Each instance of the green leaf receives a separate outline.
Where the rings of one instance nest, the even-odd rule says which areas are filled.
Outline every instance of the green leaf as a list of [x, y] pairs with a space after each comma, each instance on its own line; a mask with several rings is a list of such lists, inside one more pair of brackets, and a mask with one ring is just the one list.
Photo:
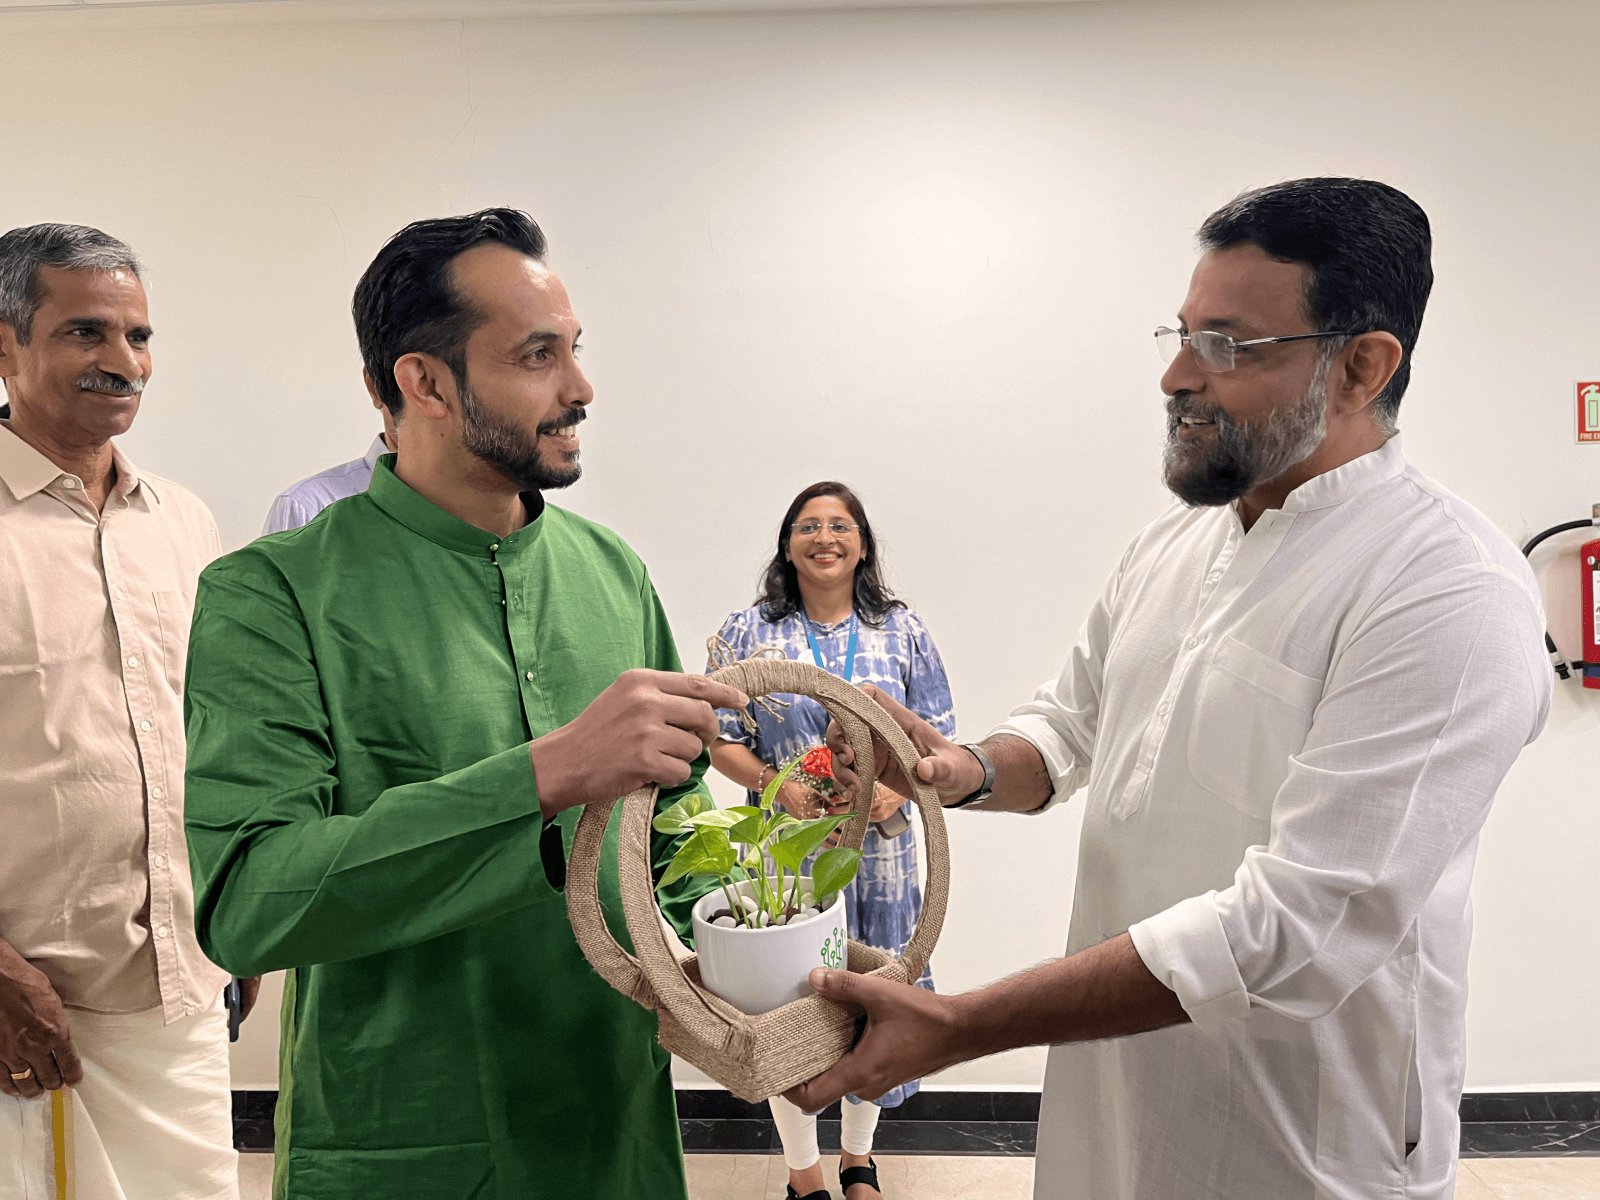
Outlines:
[[727, 829], [739, 824], [748, 818], [729, 809], [714, 809], [692, 815], [688, 820], [689, 825], [698, 828], [709, 827]]
[[833, 848], [818, 856], [813, 864], [812, 875], [814, 893], [820, 906], [826, 907], [832, 896], [847, 886], [856, 875], [861, 855], [860, 850], [840, 846]]
[[789, 869], [798, 872], [804, 859], [816, 851], [833, 831], [851, 818], [851, 814], [838, 814], [803, 822], [797, 822], [795, 827], [770, 846], [768, 852], [774, 859]]
[[763, 844], [769, 843], [775, 834], [785, 829], [800, 825], [800, 821], [787, 812], [781, 811], [772, 816], [770, 820], [763, 826], [760, 836]]
[[703, 793], [689, 793], [655, 817], [652, 826], [657, 832], [673, 835], [688, 831], [691, 817], [716, 808], [710, 796]]
[[687, 875], [700, 876], [727, 876], [735, 866], [736, 856], [723, 830], [715, 828], [704, 828], [696, 831], [683, 845], [673, 859], [657, 886], [657, 891]]
[[[745, 817], [736, 824], [728, 828], [727, 835], [731, 842], [752, 845], [760, 841], [762, 833], [763, 815], [760, 809], [753, 809], [753, 815]], [[725, 811], [735, 811], [731, 809]]]
[[778, 790], [787, 777], [799, 766], [801, 760], [797, 758], [779, 772], [763, 791], [761, 798], [761, 807], [770, 812], [773, 807]]

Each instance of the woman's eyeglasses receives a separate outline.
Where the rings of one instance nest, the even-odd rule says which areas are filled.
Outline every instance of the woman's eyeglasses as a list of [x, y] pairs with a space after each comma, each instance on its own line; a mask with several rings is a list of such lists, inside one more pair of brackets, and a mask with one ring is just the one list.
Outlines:
[[859, 525], [836, 521], [824, 524], [816, 521], [805, 521], [794, 524], [790, 527], [795, 534], [804, 537], [815, 537], [826, 527], [835, 537], [843, 537], [859, 529]]

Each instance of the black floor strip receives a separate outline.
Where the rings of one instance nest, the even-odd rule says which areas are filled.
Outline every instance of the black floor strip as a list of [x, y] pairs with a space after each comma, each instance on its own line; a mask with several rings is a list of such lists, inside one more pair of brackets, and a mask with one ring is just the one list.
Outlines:
[[[1035, 1151], [1038, 1093], [923, 1091], [882, 1116], [875, 1139], [875, 1150], [885, 1154], [1031, 1156]], [[1600, 1092], [1560, 1092], [1556, 1093], [1475, 1093], [1462, 1097], [1461, 1157], [1600, 1157]], [[750, 1105], [722, 1091], [695, 1089], [677, 1092], [683, 1146], [687, 1153], [777, 1154], [782, 1150], [766, 1103]], [[234, 1092], [235, 1145], [242, 1151], [271, 1151], [276, 1091]], [[838, 1152], [839, 1113], [837, 1104], [820, 1114], [819, 1142], [824, 1152]]]

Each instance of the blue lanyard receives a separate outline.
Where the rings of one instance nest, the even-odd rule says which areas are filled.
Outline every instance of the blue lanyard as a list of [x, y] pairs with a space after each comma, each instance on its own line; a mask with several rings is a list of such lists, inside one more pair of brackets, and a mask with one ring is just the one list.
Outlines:
[[[843, 677], [846, 682], [851, 682], [858, 643], [858, 624], [857, 615], [852, 611], [851, 627], [847, 652], [846, 671]], [[807, 639], [816, 665], [826, 670], [818, 645], [811, 628], [812, 624], [808, 614], [804, 614], [804, 626]]]

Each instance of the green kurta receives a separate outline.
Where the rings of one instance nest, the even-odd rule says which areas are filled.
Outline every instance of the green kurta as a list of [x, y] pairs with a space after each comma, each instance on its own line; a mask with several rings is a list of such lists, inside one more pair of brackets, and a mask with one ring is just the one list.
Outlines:
[[[305, 528], [264, 538], [211, 564], [200, 580], [190, 646], [186, 707], [189, 752], [186, 809], [201, 947], [237, 976], [291, 968], [284, 1004], [275, 1196], [302, 1199], [685, 1200], [686, 1188], [667, 1054], [655, 1043], [655, 1018], [612, 990], [581, 956], [564, 905], [564, 849], [554, 827], [545, 835], [527, 743], [574, 718], [626, 668], [681, 669], [666, 620], [642, 562], [614, 533], [528, 495], [534, 521], [502, 539], [448, 516], [392, 474], [392, 456], [381, 459], [367, 493], [333, 504]], [[613, 926], [626, 946], [617, 882], [614, 820], [599, 886]], [[681, 929], [699, 887], [679, 889], [664, 908]], [[663, 807], [697, 784], [707, 764], [703, 754], [688, 785], [663, 793]], [[582, 810], [559, 816], [566, 847]], [[677, 842], [657, 837], [658, 870]]]

